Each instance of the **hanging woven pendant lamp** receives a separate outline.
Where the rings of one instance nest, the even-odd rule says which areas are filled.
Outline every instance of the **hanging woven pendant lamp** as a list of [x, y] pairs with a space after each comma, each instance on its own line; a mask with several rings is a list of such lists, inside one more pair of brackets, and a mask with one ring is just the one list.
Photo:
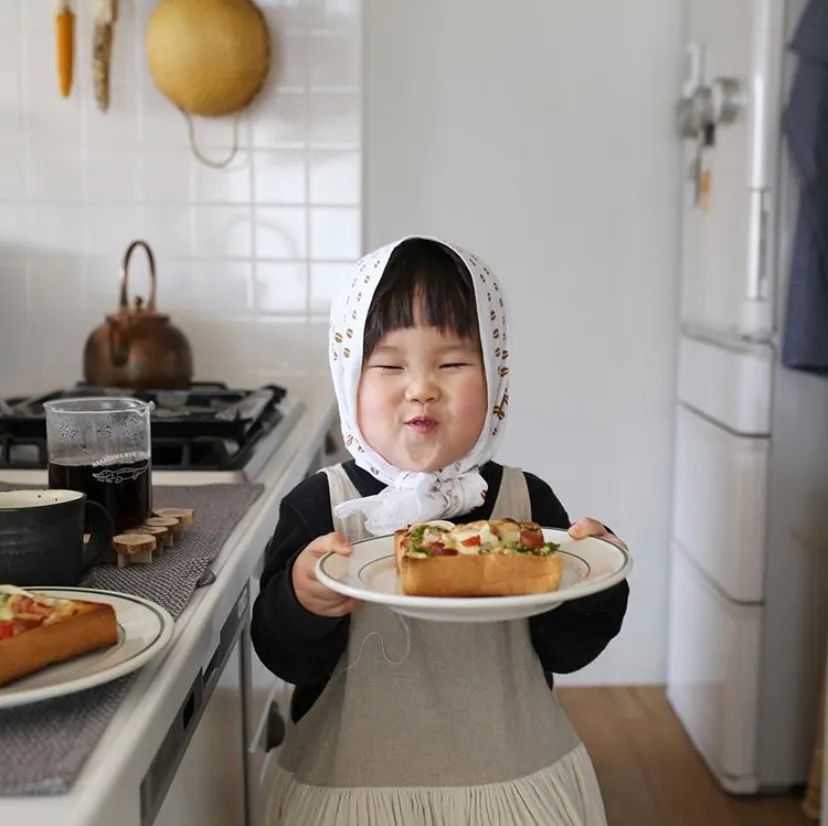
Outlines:
[[160, 91], [185, 113], [207, 116], [219, 116], [236, 112], [251, 102], [264, 84], [270, 64], [270, 40], [265, 20], [259, 8], [250, 0], [162, 0], [153, 10], [146, 29], [146, 51], [151, 74]]

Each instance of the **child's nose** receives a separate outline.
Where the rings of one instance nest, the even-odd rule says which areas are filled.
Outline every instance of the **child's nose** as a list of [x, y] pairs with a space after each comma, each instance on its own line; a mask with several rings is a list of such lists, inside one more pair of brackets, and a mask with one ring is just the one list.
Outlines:
[[438, 386], [428, 374], [417, 376], [413, 376], [406, 389], [406, 398], [408, 401], [422, 404], [435, 401], [439, 396], [439, 390]]

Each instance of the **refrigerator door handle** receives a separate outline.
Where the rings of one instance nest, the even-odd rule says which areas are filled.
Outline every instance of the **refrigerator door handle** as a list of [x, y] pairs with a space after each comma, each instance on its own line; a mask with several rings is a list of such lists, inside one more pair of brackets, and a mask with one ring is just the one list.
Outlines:
[[762, 302], [768, 300], [768, 292], [766, 257], [766, 247], [768, 216], [768, 199], [769, 194], [767, 188], [751, 188], [750, 193], [750, 211], [748, 227], [748, 240], [747, 273], [745, 299], [749, 302]]
[[717, 77], [712, 82], [710, 88], [710, 122], [715, 125], [725, 125], [733, 123], [744, 111], [746, 107], [746, 97], [743, 84], [739, 79], [728, 77]]

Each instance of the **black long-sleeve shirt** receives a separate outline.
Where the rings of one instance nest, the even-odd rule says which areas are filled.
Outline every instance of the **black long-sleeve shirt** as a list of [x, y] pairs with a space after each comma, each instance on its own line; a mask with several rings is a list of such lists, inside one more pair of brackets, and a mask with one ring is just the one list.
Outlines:
[[[325, 473], [318, 473], [302, 482], [282, 500], [278, 524], [266, 551], [265, 564], [260, 583], [261, 589], [253, 607], [251, 634], [254, 647], [261, 661], [276, 675], [295, 685], [292, 714], [296, 720], [310, 707], [322, 691], [347, 644], [350, 617], [330, 618], [310, 613], [297, 599], [292, 582], [292, 567], [297, 555], [314, 539], [333, 531], [328, 483]], [[529, 618], [531, 641], [550, 682], [552, 673], [568, 673], [580, 669], [596, 658], [620, 629], [626, 609], [629, 589], [625, 581], [604, 592], [564, 603], [555, 609]], [[524, 473], [528, 486], [533, 520], [545, 526], [566, 529], [571, 524], [566, 512], [549, 486], [535, 475]], [[455, 521], [464, 522], [490, 518], [504, 472], [501, 465], [489, 461], [480, 471], [488, 485], [485, 502], [467, 515], [455, 517]], [[350, 460], [342, 466], [361, 495], [368, 496], [379, 493], [385, 486]]]

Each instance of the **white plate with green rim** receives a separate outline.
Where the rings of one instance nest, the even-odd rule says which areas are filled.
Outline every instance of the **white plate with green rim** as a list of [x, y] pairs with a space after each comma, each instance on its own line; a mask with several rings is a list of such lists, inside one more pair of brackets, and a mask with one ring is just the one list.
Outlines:
[[564, 560], [561, 585], [555, 592], [520, 596], [484, 597], [431, 597], [406, 595], [402, 593], [394, 559], [393, 536], [380, 537], [355, 543], [353, 554], [348, 558], [335, 553], [326, 554], [317, 562], [316, 572], [318, 580], [332, 590], [361, 601], [381, 604], [400, 614], [419, 619], [444, 622], [493, 622], [523, 618], [545, 612], [565, 602], [594, 594], [610, 588], [628, 576], [633, 564], [629, 552], [605, 540], [594, 537], [577, 540], [571, 538], [565, 530], [543, 528], [545, 541], [557, 543]]
[[105, 683], [134, 671], [161, 653], [170, 641], [174, 628], [174, 621], [166, 610], [150, 600], [124, 593], [92, 589], [31, 587], [26, 590], [49, 597], [107, 603], [111, 604], [115, 610], [118, 627], [118, 641], [114, 645], [50, 666], [0, 687], [0, 709], [57, 697], [73, 693]]

